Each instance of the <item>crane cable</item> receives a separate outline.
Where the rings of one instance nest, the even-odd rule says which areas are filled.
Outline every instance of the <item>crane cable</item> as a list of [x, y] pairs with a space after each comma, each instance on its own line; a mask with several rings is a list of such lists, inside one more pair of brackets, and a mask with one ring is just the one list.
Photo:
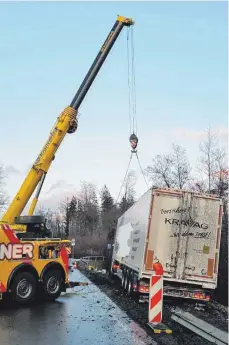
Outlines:
[[[128, 27], [127, 30], [127, 74], [128, 88], [129, 118], [130, 140], [132, 148], [130, 158], [124, 178], [117, 198], [116, 203], [117, 204], [119, 198], [124, 184], [129, 170], [130, 165], [134, 152], [137, 158], [140, 169], [147, 187], [149, 188], [139, 157], [137, 153], [136, 146], [137, 148], [138, 139], [136, 135], [137, 134], [136, 103], [136, 90], [135, 69], [134, 38], [133, 31], [133, 27]], [[131, 59], [130, 57], [131, 54]]]
[[128, 88], [129, 110], [129, 118], [130, 134], [135, 133], [133, 134], [137, 134], [137, 130], [136, 109], [136, 89], [135, 72], [135, 68], [134, 47], [134, 43], [133, 28], [128, 26], [127, 31], [127, 62], [128, 84]]
[[134, 153], [135, 153], [138, 161], [139, 166], [145, 182], [147, 189], [149, 188], [139, 157], [136, 150], [138, 141], [137, 135], [137, 127], [136, 104], [136, 91], [135, 68], [135, 62], [134, 41], [133, 28], [128, 26], [127, 31], [127, 74], [128, 90], [129, 122], [130, 140], [132, 148], [130, 157], [127, 168], [125, 174], [115, 205], [117, 205], [120, 196], [125, 182], [127, 177], [131, 161]]
[[145, 174], [140, 162], [140, 161], [137, 151], [135, 152], [139, 165], [140, 169], [144, 179], [145, 183], [147, 187], [148, 190], [149, 188], [149, 187]]
[[127, 70], [128, 78], [127, 76], [128, 86], [128, 103], [129, 119], [129, 123], [130, 129], [129, 127], [130, 135], [132, 134], [132, 124], [131, 107], [131, 94], [130, 89], [131, 91], [130, 80], [130, 66], [129, 47], [129, 27], [127, 27]]
[[126, 171], [121, 187], [117, 198], [115, 204], [116, 206], [118, 203], [118, 201], [123, 187], [126, 180], [130, 165], [133, 155], [133, 153], [132, 151], [130, 157]]
[[135, 59], [134, 44], [134, 40], [133, 29], [131, 26], [131, 45], [132, 63], [132, 86], [133, 104], [133, 122], [134, 120], [133, 127], [133, 131], [137, 133], [137, 120], [136, 103], [136, 90], [135, 73]]

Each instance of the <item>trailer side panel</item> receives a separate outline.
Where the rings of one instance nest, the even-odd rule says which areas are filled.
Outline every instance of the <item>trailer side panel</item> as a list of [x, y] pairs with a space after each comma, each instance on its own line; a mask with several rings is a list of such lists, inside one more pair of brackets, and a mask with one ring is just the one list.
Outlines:
[[120, 263], [125, 264], [131, 267], [137, 271], [141, 269], [144, 259], [145, 243], [149, 221], [151, 200], [152, 196], [152, 191], [151, 189], [143, 195], [137, 202], [120, 217], [118, 221], [115, 241], [113, 255], [113, 259]]

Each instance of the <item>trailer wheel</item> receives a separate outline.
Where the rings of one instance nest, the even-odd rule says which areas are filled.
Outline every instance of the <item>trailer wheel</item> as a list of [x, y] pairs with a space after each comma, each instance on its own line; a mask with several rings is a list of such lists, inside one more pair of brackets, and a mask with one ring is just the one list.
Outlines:
[[125, 275], [123, 271], [122, 276], [121, 284], [122, 288], [124, 288], [125, 282]]
[[63, 281], [62, 276], [60, 271], [56, 270], [49, 270], [45, 275], [43, 281], [43, 287], [44, 297], [46, 300], [53, 301], [57, 299], [60, 295], [61, 294]]
[[124, 289], [127, 293], [128, 288], [129, 276], [129, 271], [127, 270], [125, 274], [125, 278]]
[[124, 290], [125, 287], [126, 273], [125, 269], [123, 269], [122, 272], [122, 280], [121, 285]]
[[14, 277], [11, 288], [11, 292], [13, 296], [13, 299], [18, 303], [22, 304], [26, 304], [30, 303], [33, 299], [35, 295], [36, 291], [36, 280], [34, 276], [31, 273], [27, 272], [21, 272]]
[[132, 296], [132, 279], [130, 276], [128, 281], [127, 288], [127, 294], [130, 296]]

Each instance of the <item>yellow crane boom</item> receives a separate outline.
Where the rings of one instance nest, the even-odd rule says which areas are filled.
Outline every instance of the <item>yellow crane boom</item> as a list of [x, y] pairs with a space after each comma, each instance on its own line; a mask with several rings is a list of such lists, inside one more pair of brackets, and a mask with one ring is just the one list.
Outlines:
[[[50, 133], [49, 137], [33, 165], [25, 179], [16, 195], [10, 204], [7, 210], [3, 216], [0, 223], [6, 223], [12, 226], [15, 230], [26, 231], [25, 224], [32, 224], [31, 217], [19, 217], [27, 204], [36, 188], [38, 187], [37, 192], [29, 210], [29, 215], [33, 214], [39, 195], [41, 189], [46, 175], [58, 149], [66, 134], [75, 132], [78, 124], [77, 117], [78, 110], [91, 85], [93, 82], [116, 40], [124, 26], [130, 26], [134, 24], [133, 20], [129, 18], [118, 16], [116, 21], [111, 30], [83, 81], [71, 103], [60, 115]], [[22, 223], [25, 226], [21, 226]]]

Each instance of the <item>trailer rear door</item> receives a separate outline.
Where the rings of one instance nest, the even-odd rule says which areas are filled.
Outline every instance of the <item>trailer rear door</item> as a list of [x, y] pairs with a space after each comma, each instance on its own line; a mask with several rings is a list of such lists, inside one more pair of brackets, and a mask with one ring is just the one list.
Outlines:
[[204, 281], [209, 280], [213, 281], [216, 280], [218, 254], [221, 223], [221, 205], [219, 199], [200, 196], [190, 192], [170, 191], [155, 191], [153, 202], [151, 223], [149, 236], [148, 249], [153, 252], [153, 262], [161, 261], [165, 271], [165, 276], [180, 280], [199, 280]]
[[183, 269], [181, 273], [183, 279], [191, 280], [210, 280], [217, 281], [218, 264], [220, 241], [222, 214], [222, 207], [221, 203], [218, 199], [197, 195], [191, 197], [191, 224], [189, 227], [189, 231], [183, 242], [182, 252], [184, 257]]

